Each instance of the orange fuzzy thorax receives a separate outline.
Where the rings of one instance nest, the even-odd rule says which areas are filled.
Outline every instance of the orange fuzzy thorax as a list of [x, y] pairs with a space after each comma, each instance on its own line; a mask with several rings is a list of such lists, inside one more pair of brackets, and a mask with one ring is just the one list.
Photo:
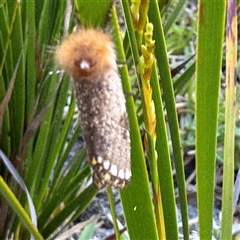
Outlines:
[[56, 53], [56, 59], [60, 66], [70, 73], [75, 81], [88, 80], [92, 80], [97, 79], [96, 76], [100, 75], [104, 72], [110, 69], [117, 69], [116, 61], [116, 57], [114, 51], [112, 42], [110, 36], [107, 35], [99, 31], [91, 29], [86, 30], [82, 30], [66, 38], [61, 45], [57, 48]]

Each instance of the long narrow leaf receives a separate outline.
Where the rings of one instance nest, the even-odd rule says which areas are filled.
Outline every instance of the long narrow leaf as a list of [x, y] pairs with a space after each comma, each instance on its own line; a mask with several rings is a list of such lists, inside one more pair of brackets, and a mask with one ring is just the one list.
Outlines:
[[[131, 144], [131, 162], [133, 174], [130, 185], [121, 191], [121, 199], [123, 204], [124, 212], [128, 228], [129, 234], [132, 239], [157, 239], [157, 231], [155, 219], [152, 206], [145, 161], [142, 146], [138, 123], [135, 111], [134, 103], [132, 97], [127, 97], [127, 107], [130, 126]], [[137, 45], [135, 45], [136, 41], [131, 20], [128, 1], [122, 1], [125, 16], [128, 28], [128, 36], [129, 34], [130, 44], [134, 57], [137, 57]], [[127, 67], [125, 66], [119, 70], [122, 79], [124, 92], [128, 93], [132, 92], [129, 79]], [[117, 42], [118, 58], [120, 62], [126, 62], [125, 55], [123, 49], [122, 41], [119, 32]]]
[[222, 57], [222, 50], [224, 25], [226, 0], [218, 1], [218, 5], [214, 1], [202, 0], [199, 5], [198, 33], [197, 46], [197, 57], [196, 68], [197, 72], [196, 95], [196, 150], [197, 184], [197, 195], [199, 216], [200, 236], [201, 239], [211, 239], [212, 233], [212, 219], [215, 178], [216, 145], [217, 122], [220, 79], [220, 73]]
[[[97, 194], [97, 190], [94, 184], [92, 185], [91, 185], [86, 189], [77, 197], [76, 197], [70, 202], [68, 204], [51, 222], [47, 224], [47, 226], [43, 229], [42, 234], [44, 238], [47, 238], [50, 234], [54, 232], [59, 225], [71, 214], [75, 211], [77, 210], [78, 212], [78, 214], [85, 209], [87, 205], [93, 197], [94, 196]], [[83, 203], [85, 204], [80, 204]]]
[[225, 115], [225, 128], [224, 151], [224, 159], [223, 182], [223, 190], [222, 213], [222, 229], [221, 240], [230, 239], [232, 236], [233, 197], [234, 173], [234, 157], [235, 135], [236, 107], [236, 79], [237, 57], [237, 4], [235, 0], [231, 1], [228, 1], [227, 12], [226, 46], [226, 92]]
[[19, 217], [20, 218], [22, 222], [26, 227], [34, 238], [36, 239], [43, 240], [43, 238], [34, 225], [31, 221], [26, 212], [22, 207], [18, 200], [17, 200], [15, 196], [12, 192], [8, 187], [4, 180], [3, 180], [1, 176], [0, 177], [0, 190], [1, 194], [5, 197], [9, 204]]
[[16, 76], [18, 69], [22, 54], [21, 54], [16, 65], [15, 70], [14, 69], [13, 75], [9, 84], [9, 87], [3, 100], [0, 105], [0, 138], [2, 137], [1, 134], [2, 136], [3, 122], [3, 116], [9, 102], [11, 98], [12, 92], [16, 78]]
[[[174, 157], [175, 167], [176, 165], [177, 179], [178, 187], [180, 199], [180, 205], [182, 217], [183, 225], [184, 238], [189, 239], [188, 213], [187, 203], [187, 199], [185, 183], [185, 179], [183, 161], [180, 138], [179, 133], [179, 129], [176, 109], [175, 104], [173, 88], [172, 81], [170, 73], [166, 47], [166, 41], [164, 35], [163, 30], [160, 13], [158, 8], [157, 1], [153, 0], [154, 1], [150, 1], [149, 20], [155, 24], [154, 33], [154, 39], [156, 39], [156, 56], [162, 84], [163, 93], [163, 97], [165, 104], [167, 112], [172, 144]], [[167, 238], [173, 238], [169, 235], [173, 234], [169, 228], [167, 231]], [[176, 238], [176, 235], [173, 237]]]
[[14, 178], [18, 183], [26, 194], [27, 196], [29, 206], [30, 210], [31, 216], [32, 221], [35, 226], [36, 228], [37, 226], [37, 217], [34, 205], [33, 204], [32, 199], [24, 182], [22, 178], [19, 174], [15, 167], [14, 167], [10, 161], [6, 156], [0, 148], [0, 156], [6, 166], [11, 173]]

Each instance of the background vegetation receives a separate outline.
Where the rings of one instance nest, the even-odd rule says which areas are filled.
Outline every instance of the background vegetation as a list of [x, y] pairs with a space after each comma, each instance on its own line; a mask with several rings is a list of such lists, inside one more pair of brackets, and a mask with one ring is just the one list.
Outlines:
[[[0, 155], [0, 207], [0, 239], [65, 239], [67, 230], [71, 224], [83, 211], [97, 194], [97, 189], [87, 180], [91, 177], [89, 167], [84, 161], [85, 149], [76, 143], [81, 133], [76, 104], [69, 77], [54, 65], [54, 46], [58, 45], [62, 38], [74, 31], [80, 22], [82, 26], [103, 28], [107, 25], [115, 43], [119, 63], [127, 63], [119, 69], [125, 93], [134, 93], [134, 95], [126, 98], [130, 124], [132, 151], [132, 169], [133, 175], [130, 185], [120, 192], [129, 239], [179, 239], [179, 232], [176, 203], [180, 201], [183, 239], [190, 239], [189, 228], [187, 182], [185, 181], [184, 160], [192, 156], [196, 161], [197, 196], [199, 215], [199, 235], [201, 239], [211, 239], [214, 228], [212, 222], [215, 183], [217, 179], [215, 173], [216, 160], [224, 162], [223, 186], [222, 228], [214, 233], [215, 238], [228, 239], [233, 238], [232, 227], [234, 204], [239, 195], [234, 196], [234, 166], [236, 173], [240, 165], [240, 147], [239, 102], [236, 97], [239, 92], [237, 64], [237, 56], [239, 52], [237, 8], [240, 2], [228, 1], [231, 6], [226, 6], [226, 1], [213, 2], [205, 0], [199, 1], [198, 5], [191, 1], [168, 2], [164, 1], [143, 1], [138, 3], [124, 0], [115, 5], [108, 1], [85, 1], [81, 0], [69, 1], [1, 1], [0, 6]], [[91, 220], [73, 227], [71, 233], [87, 226], [79, 239], [90, 239], [97, 219]], [[120, 240], [120, 235], [115, 224], [116, 237]], [[108, 188], [109, 199], [113, 207], [111, 192]]]

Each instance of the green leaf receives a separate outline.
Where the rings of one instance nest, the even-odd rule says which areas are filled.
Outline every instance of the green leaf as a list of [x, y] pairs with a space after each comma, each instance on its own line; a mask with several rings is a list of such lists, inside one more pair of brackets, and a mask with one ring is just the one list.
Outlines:
[[112, 2], [111, 0], [103, 0], [105, 1], [99, 0], [90, 1], [80, 0], [75, 0], [75, 2], [78, 12], [80, 21], [82, 26], [86, 28], [87, 27], [91, 27], [95, 28], [102, 27], [106, 21]]
[[201, 239], [212, 239], [212, 223], [213, 203], [215, 180], [216, 147], [217, 125], [218, 110], [220, 75], [222, 56], [223, 38], [225, 18], [226, 1], [218, 1], [218, 4], [212, 1], [202, 0], [199, 5], [199, 10], [198, 29], [196, 67], [197, 72], [196, 87], [196, 150], [197, 184], [197, 195], [199, 216], [200, 236]]
[[[130, 238], [135, 239], [158, 239], [156, 224], [150, 192], [146, 167], [142, 146], [141, 138], [134, 104], [132, 96], [126, 99], [130, 126], [131, 146], [131, 160], [132, 178], [129, 186], [121, 191], [121, 198]], [[127, 1], [122, 1], [128, 30], [127, 33], [130, 41], [130, 45], [133, 52], [133, 48], [137, 48], [134, 44], [136, 41], [130, 15], [129, 7]], [[124, 93], [132, 93], [127, 67], [125, 66], [119, 70], [122, 80]], [[120, 62], [126, 62], [124, 51], [120, 34], [116, 30], [117, 28], [115, 24], [115, 32], [117, 37], [116, 42], [117, 55]]]
[[[20, 150], [24, 126], [24, 120], [25, 98], [25, 72], [24, 68], [25, 60], [25, 56], [23, 56], [20, 62], [16, 79], [17, 79], [14, 86], [11, 99], [9, 103], [10, 109], [11, 138], [11, 146], [13, 154], [19, 154]], [[23, 41], [23, 37], [21, 25], [21, 18], [19, 6], [17, 2], [9, 1], [8, 6], [10, 10], [9, 15], [17, 17], [13, 21], [11, 36], [10, 35], [11, 43], [9, 46], [11, 53], [11, 65], [9, 69], [8, 68], [10, 76], [12, 71], [13, 73], [13, 68], [16, 64], [24, 46]]]
[[96, 220], [86, 226], [82, 232], [79, 238], [77, 239], [80, 240], [93, 239], [94, 237], [94, 232], [96, 225], [97, 221], [96, 223]]
[[[164, 34], [159, 10], [158, 9], [156, 1], [150, 1], [149, 19], [154, 25], [154, 39], [157, 39], [156, 44], [156, 55], [157, 63], [161, 79], [163, 92], [163, 98], [167, 112], [172, 144], [175, 164], [176, 168], [177, 175], [177, 179], [180, 201], [181, 212], [182, 216], [184, 236], [187, 240], [189, 237], [188, 214], [185, 182], [185, 178], [180, 138], [179, 133], [179, 129], [173, 89], [172, 81], [170, 73], [166, 47], [166, 40]], [[178, 236], [176, 227], [173, 232], [170, 226], [166, 228], [167, 238], [170, 239], [176, 239]], [[166, 224], [170, 221], [165, 220]], [[172, 224], [174, 222], [169, 222]]]
[[232, 238], [232, 230], [234, 207], [234, 203], [233, 199], [234, 194], [234, 190], [232, 186], [234, 185], [234, 154], [238, 151], [232, 147], [235, 146], [235, 125], [237, 119], [236, 116], [237, 109], [236, 102], [236, 88], [237, 90], [236, 81], [237, 53], [237, 6], [235, 1], [227, 1], [227, 18], [226, 41], [226, 91], [225, 114], [225, 123], [224, 156], [223, 183], [222, 215], [222, 229], [221, 240]]
[[6, 199], [12, 208], [18, 216], [22, 222], [32, 235], [34, 238], [39, 240], [43, 239], [43, 238], [39, 232], [33, 224], [30, 219], [28, 215], [19, 202], [12, 191], [11, 190], [7, 185], [3, 179], [1, 175], [0, 178], [0, 192]]
[[81, 212], [85, 209], [90, 202], [93, 197], [97, 194], [97, 190], [94, 184], [92, 185], [91, 185], [87, 188], [78, 196], [72, 199], [72, 201], [68, 202], [64, 209], [48, 223], [46, 227], [42, 230], [42, 234], [44, 238], [47, 238], [50, 234], [54, 232], [59, 225], [71, 214], [76, 211], [75, 216], [76, 214], [79, 216]]

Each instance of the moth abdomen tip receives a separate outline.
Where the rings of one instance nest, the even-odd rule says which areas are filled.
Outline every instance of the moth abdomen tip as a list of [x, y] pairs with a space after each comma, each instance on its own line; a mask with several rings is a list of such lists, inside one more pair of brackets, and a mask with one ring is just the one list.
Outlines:
[[114, 188], [118, 188], [121, 189], [125, 187], [130, 181], [132, 175], [131, 172], [130, 166], [126, 168], [122, 169], [114, 163], [109, 163], [111, 162], [107, 160], [105, 161], [100, 157], [96, 158], [98, 159], [94, 158], [92, 159], [91, 163], [93, 170], [93, 180], [96, 186], [100, 189], [104, 187], [110, 186]]

